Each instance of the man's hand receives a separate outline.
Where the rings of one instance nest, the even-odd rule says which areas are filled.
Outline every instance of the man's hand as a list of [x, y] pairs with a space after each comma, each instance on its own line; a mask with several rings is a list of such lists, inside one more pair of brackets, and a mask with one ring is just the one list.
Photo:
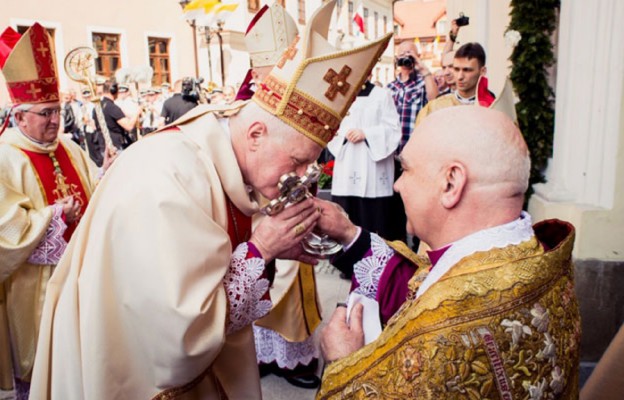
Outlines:
[[357, 226], [350, 221], [348, 216], [342, 207], [335, 203], [315, 198], [314, 200], [316, 205], [320, 210], [320, 217], [317, 223], [318, 230], [344, 245], [347, 245], [353, 241], [358, 231]]
[[415, 67], [414, 67], [418, 72], [418, 73], [424, 77], [425, 77], [432, 74], [431, 73], [427, 67], [421, 60], [419, 57], [415, 57]]
[[73, 222], [79, 217], [80, 211], [80, 203], [76, 202], [73, 196], [69, 196], [64, 198], [57, 201], [57, 203], [62, 205], [63, 212], [65, 216], [65, 220], [68, 225]]
[[314, 265], [318, 264], [319, 259], [316, 257], [307, 253], [300, 242], [299, 244], [279, 254], [275, 257], [276, 259], [289, 260], [293, 260], [298, 261], [309, 264]]
[[455, 41], [460, 27], [457, 24], [457, 22], [454, 18], [451, 22], [450, 32], [449, 33], [449, 37], [453, 42]]
[[319, 218], [320, 214], [312, 199], [307, 199], [299, 203], [288, 207], [277, 215], [264, 217], [259, 225], [254, 231], [249, 241], [253, 243], [267, 262], [276, 258], [289, 259], [296, 259], [307, 262], [313, 261], [314, 259], [305, 257], [301, 258], [303, 251], [300, 244], [301, 240], [313, 230], [316, 225]]
[[362, 327], [362, 323], [363, 305], [357, 304], [352, 308], [348, 324], [346, 320], [347, 307], [341, 306], [337, 307], [326, 327], [323, 329], [321, 339], [321, 347], [323, 355], [325, 361], [332, 362], [338, 359], [346, 356], [356, 351], [364, 346], [364, 335]]
[[119, 153], [118, 152], [116, 148], [112, 147], [106, 146], [104, 153], [104, 158], [102, 166], [104, 172], [106, 172], [108, 168], [109, 168], [116, 159]]
[[365, 135], [363, 131], [360, 129], [350, 129], [346, 134], [346, 138], [349, 142], [353, 143], [357, 143], [362, 141], [365, 139]]

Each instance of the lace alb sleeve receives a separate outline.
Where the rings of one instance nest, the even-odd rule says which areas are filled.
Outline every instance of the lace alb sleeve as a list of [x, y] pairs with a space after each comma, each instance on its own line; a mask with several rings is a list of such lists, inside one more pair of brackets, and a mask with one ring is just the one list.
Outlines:
[[393, 249], [388, 246], [384, 240], [376, 234], [371, 233], [371, 250], [364, 258], [356, 263], [353, 268], [355, 281], [360, 285], [353, 291], [372, 299], [376, 299], [380, 278], [389, 260], [395, 253]]
[[51, 206], [53, 211], [53, 216], [44, 236], [33, 252], [27, 260], [29, 263], [43, 265], [53, 265], [57, 264], [64, 252], [67, 245], [67, 243], [63, 237], [63, 235], [67, 227], [62, 218], [63, 212], [62, 205], [56, 204]]
[[265, 263], [254, 245], [246, 241], [237, 247], [232, 255], [229, 268], [224, 279], [224, 283], [229, 303], [229, 320], [227, 328], [227, 334], [237, 331], [266, 315], [271, 309], [272, 305], [269, 294], [269, 281], [266, 276]]

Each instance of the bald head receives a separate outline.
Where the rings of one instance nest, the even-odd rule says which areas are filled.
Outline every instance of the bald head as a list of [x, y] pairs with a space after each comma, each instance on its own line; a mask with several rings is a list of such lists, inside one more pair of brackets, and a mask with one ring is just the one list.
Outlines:
[[[431, 114], [414, 131], [401, 156], [406, 171], [404, 183], [399, 181], [395, 187], [402, 195], [414, 233], [433, 246], [446, 244], [479, 230], [509, 222], [517, 218], [521, 211], [530, 171], [530, 161], [526, 143], [514, 123], [504, 113], [478, 106], [458, 106], [440, 110]], [[407, 203], [422, 200], [418, 210], [422, 215], [410, 216], [410, 208]], [[408, 193], [410, 186], [419, 187], [428, 193]], [[412, 175], [421, 182], [409, 182], [410, 171], [414, 171]], [[431, 223], [417, 221], [427, 216]], [[417, 195], [425, 198], [415, 199]]]
[[523, 195], [528, 185], [530, 162], [527, 146], [519, 130], [509, 118], [503, 113], [483, 107], [473, 106], [445, 108], [434, 113], [424, 120], [414, 133], [414, 144], [427, 148], [430, 154], [435, 154], [434, 161], [439, 167], [454, 160], [464, 163], [468, 168], [470, 184], [476, 187], [487, 187], [494, 186], [505, 190], [505, 195]]

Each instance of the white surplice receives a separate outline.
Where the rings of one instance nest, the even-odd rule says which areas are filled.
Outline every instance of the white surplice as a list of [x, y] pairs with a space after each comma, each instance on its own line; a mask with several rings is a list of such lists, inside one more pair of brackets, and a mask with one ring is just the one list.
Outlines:
[[[394, 167], [393, 153], [398, 146], [401, 136], [399, 124], [399, 118], [390, 91], [384, 88], [374, 87], [368, 96], [358, 96], [341, 124], [337, 134], [327, 146], [335, 158], [335, 163], [332, 182], [332, 196], [351, 196], [369, 198], [389, 197], [393, 195]], [[345, 138], [348, 131], [354, 128], [362, 129], [367, 139], [358, 143], [351, 143]]]

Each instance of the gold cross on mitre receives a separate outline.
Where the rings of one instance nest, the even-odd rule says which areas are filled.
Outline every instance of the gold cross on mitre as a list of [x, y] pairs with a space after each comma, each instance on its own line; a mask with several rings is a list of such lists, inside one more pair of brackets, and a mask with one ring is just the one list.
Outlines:
[[46, 47], [45, 47], [43, 43], [40, 43], [39, 47], [35, 50], [39, 52], [40, 52], [42, 57], [45, 57], [47, 53], [50, 50]]
[[322, 79], [331, 84], [325, 93], [325, 96], [329, 99], [333, 101], [339, 91], [342, 95], [346, 95], [351, 85], [346, 81], [347, 77], [348, 77], [352, 70], [349, 66], [345, 65], [341, 69], [340, 73], [336, 73], [331, 67]]
[[30, 85], [30, 89], [25, 92], [29, 94], [33, 97], [35, 98], [39, 97], [35, 95], [42, 92], [42, 89], [36, 87], [34, 83], [31, 83]]
[[285, 64], [287, 60], [291, 60], [296, 56], [297, 52], [296, 46], [299, 40], [299, 36], [297, 35], [293, 41], [289, 46], [287, 49], [285, 49], [280, 59], [277, 64], [277, 67], [281, 69]]

